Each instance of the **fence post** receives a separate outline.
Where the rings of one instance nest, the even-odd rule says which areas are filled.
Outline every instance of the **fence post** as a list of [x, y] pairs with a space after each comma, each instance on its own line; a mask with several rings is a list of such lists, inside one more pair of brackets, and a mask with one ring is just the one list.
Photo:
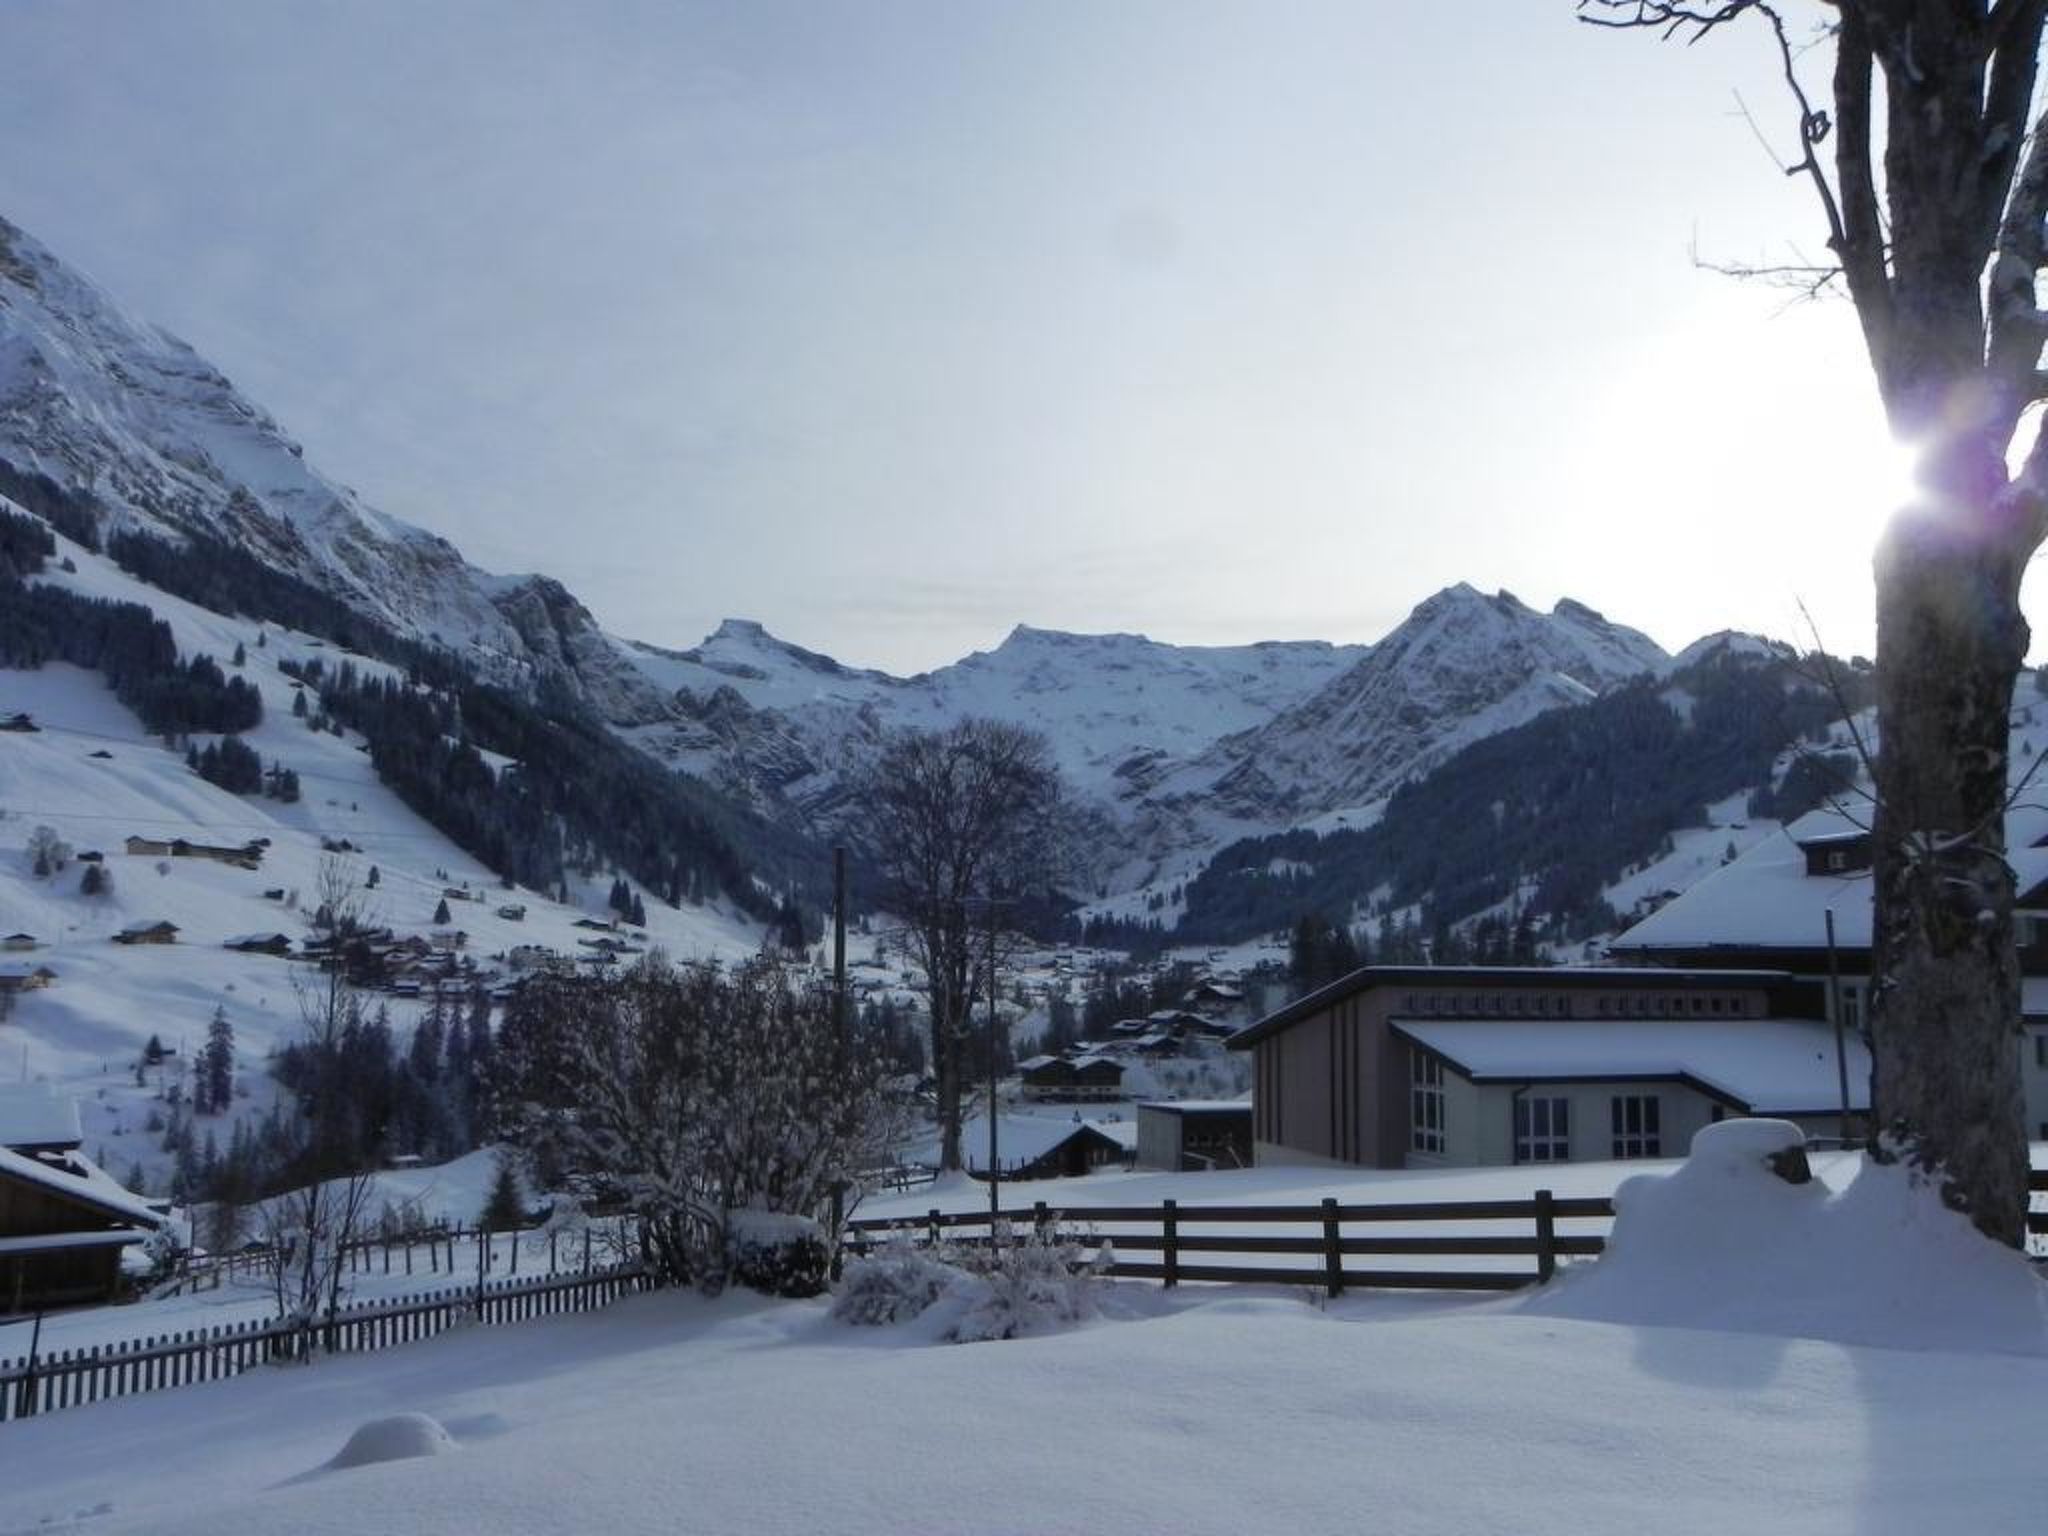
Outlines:
[[940, 1220], [941, 1213], [938, 1208], [933, 1208], [929, 1211], [928, 1220], [928, 1244], [935, 1247], [939, 1244]]
[[1040, 1242], [1044, 1241], [1049, 1225], [1049, 1212], [1045, 1200], [1034, 1201], [1033, 1212], [1034, 1235]]
[[1342, 1294], [1343, 1283], [1338, 1204], [1334, 1197], [1327, 1197], [1321, 1201], [1326, 1272], [1326, 1288], [1329, 1296], [1333, 1298]]
[[1162, 1280], [1164, 1288], [1173, 1288], [1177, 1285], [1178, 1273], [1177, 1200], [1170, 1198], [1162, 1200], [1162, 1257], [1163, 1271]]
[[1555, 1222], [1552, 1191], [1540, 1188], [1535, 1194], [1534, 1202], [1537, 1272], [1538, 1284], [1548, 1282], [1554, 1275], [1556, 1259], [1555, 1250]]

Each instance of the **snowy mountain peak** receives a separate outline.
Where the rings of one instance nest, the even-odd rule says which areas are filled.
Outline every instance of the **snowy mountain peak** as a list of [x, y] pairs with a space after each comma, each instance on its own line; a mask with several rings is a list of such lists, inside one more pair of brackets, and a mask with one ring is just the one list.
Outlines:
[[1406, 778], [1426, 771], [1470, 742], [1519, 724], [1548, 709], [1582, 702], [1629, 678], [1663, 669], [1666, 654], [1651, 639], [1569, 599], [1545, 616], [1506, 591], [1488, 595], [1461, 581], [1426, 598], [1384, 640], [1305, 699], [1281, 711], [1264, 726], [1219, 742], [1195, 760], [1135, 786], [1148, 802], [1139, 814], [1156, 825], [1180, 823], [1185, 839], [1196, 842], [1221, 821], [1236, 827], [1283, 825], [1378, 801]]
[[618, 658], [582, 605], [549, 577], [493, 577], [469, 565], [449, 541], [380, 512], [306, 462], [301, 446], [187, 343], [127, 314], [106, 292], [15, 226], [0, 220], [0, 465], [46, 477], [96, 505], [102, 535], [129, 529], [178, 542], [197, 535], [227, 543], [346, 602], [351, 608], [403, 636], [456, 649], [499, 680], [517, 680], [538, 671], [568, 675], [613, 720], [642, 720], [663, 704]]

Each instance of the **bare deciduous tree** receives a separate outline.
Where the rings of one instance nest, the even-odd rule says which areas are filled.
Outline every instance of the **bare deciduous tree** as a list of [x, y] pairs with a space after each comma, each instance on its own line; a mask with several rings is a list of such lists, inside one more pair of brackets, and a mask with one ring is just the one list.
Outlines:
[[[337, 1310], [344, 1294], [348, 1245], [362, 1235], [369, 1219], [374, 1177], [361, 1163], [361, 1142], [341, 1062], [348, 1031], [361, 1022], [361, 1001], [349, 979], [345, 957], [338, 950], [327, 959], [317, 980], [300, 985], [299, 996], [308, 1089], [298, 1109], [297, 1144], [288, 1161], [296, 1186], [262, 1203], [257, 1219], [268, 1249], [272, 1285], [280, 1316], [298, 1322], [302, 1355], [309, 1353], [318, 1317]], [[366, 924], [366, 906], [361, 885], [348, 862], [332, 856], [323, 861], [318, 878], [321, 920], [314, 922], [316, 931], [339, 937], [354, 933]]]
[[840, 1041], [829, 996], [803, 984], [777, 957], [764, 955], [728, 971], [712, 965], [670, 966], [654, 955], [617, 977], [535, 977], [511, 1006], [499, 1040], [494, 1090], [500, 1122], [538, 1165], [601, 1198], [620, 1198], [645, 1222], [655, 1262], [666, 1278], [715, 1288], [726, 1279], [726, 1245], [736, 1211], [755, 1211], [820, 1219], [837, 1184], [859, 1193], [862, 1176], [883, 1165], [899, 1127], [880, 1053], [861, 1040]]
[[938, 732], [903, 731], [892, 736], [856, 786], [865, 851], [882, 877], [884, 906], [901, 921], [903, 947], [925, 979], [941, 1135], [941, 1167], [961, 1168], [963, 1062], [974, 1000], [986, 982], [978, 928], [991, 919], [984, 904], [993, 896], [1035, 895], [1057, 867], [1059, 782], [1045, 737], [1026, 728], [972, 717]]
[[[2036, 291], [2048, 249], [2048, 122], [2036, 120], [2035, 84], [2048, 0], [1836, 0], [1815, 10], [1813, 47], [1785, 5], [1761, 0], [1579, 0], [1584, 20], [1695, 41], [1728, 28], [1757, 28], [1791, 97], [1797, 142], [1785, 168], [1812, 187], [1842, 284], [1853, 302], [1890, 429], [1917, 456], [1917, 494], [1889, 523], [1875, 560], [1878, 639], [1873, 981], [1874, 1117], [1883, 1137], [1877, 1152], [1940, 1170], [1945, 1198], [1995, 1240], [2022, 1242], [2027, 1165], [2019, 1071], [2019, 983], [2012, 922], [2014, 878], [2004, 854], [2011, 696], [2030, 638], [2018, 601], [2021, 572], [2048, 532], [2048, 439], [2035, 406], [2048, 397], [2042, 359], [2048, 328]], [[1824, 94], [1808, 89], [1824, 62], [1830, 71]]]

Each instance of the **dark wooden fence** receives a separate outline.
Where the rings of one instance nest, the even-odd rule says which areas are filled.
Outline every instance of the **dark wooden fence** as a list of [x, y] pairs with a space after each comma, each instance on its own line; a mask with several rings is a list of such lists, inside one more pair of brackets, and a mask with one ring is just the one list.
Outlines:
[[[1605, 1247], [1603, 1232], [1558, 1230], [1558, 1223], [1607, 1222], [1614, 1213], [1609, 1198], [1560, 1198], [1543, 1189], [1528, 1199], [1357, 1205], [1327, 1199], [1316, 1205], [1183, 1206], [1170, 1198], [1155, 1206], [1092, 1207], [1056, 1212], [1045, 1203], [1001, 1212], [998, 1219], [1020, 1226], [1058, 1227], [1086, 1249], [1114, 1248], [1109, 1275], [1162, 1281], [1306, 1284], [1338, 1294], [1351, 1287], [1509, 1291], [1550, 1277], [1559, 1257], [1597, 1254]], [[879, 1236], [901, 1231], [925, 1242], [987, 1243], [991, 1218], [987, 1210], [947, 1213], [933, 1210], [920, 1220], [863, 1219], [850, 1224], [855, 1251], [866, 1251]], [[1524, 1259], [1528, 1264], [1444, 1266], [1434, 1261], [1447, 1258]], [[1362, 1266], [1352, 1261], [1377, 1257], [1431, 1261], [1425, 1264]], [[1253, 1227], [1255, 1231], [1217, 1231], [1223, 1227]]]
[[272, 1319], [135, 1339], [116, 1344], [52, 1352], [39, 1358], [0, 1360], [0, 1422], [107, 1399], [233, 1376], [260, 1364], [301, 1360], [314, 1348], [327, 1353], [361, 1353], [427, 1338], [463, 1323], [491, 1325], [598, 1308], [649, 1283], [639, 1263], [623, 1263], [582, 1273], [485, 1280], [392, 1300], [357, 1303], [307, 1323]]
[[[1170, 1199], [1153, 1206], [1053, 1209], [1045, 1202], [1001, 1212], [997, 1218], [1017, 1226], [1059, 1227], [1087, 1250], [1111, 1245], [1117, 1255], [1106, 1271], [1113, 1276], [1159, 1280], [1169, 1287], [1181, 1282], [1312, 1284], [1334, 1295], [1353, 1288], [1507, 1291], [1549, 1279], [1559, 1258], [1597, 1255], [1605, 1249], [1604, 1225], [1614, 1216], [1608, 1197], [1562, 1198], [1540, 1189], [1530, 1199], [1351, 1205], [1328, 1199], [1315, 1206], [1183, 1206]], [[879, 1238], [900, 1232], [927, 1243], [988, 1243], [991, 1217], [986, 1210], [946, 1213], [934, 1209], [921, 1218], [872, 1218], [849, 1222], [849, 1241], [855, 1252], [868, 1252]], [[2048, 1209], [2030, 1209], [2026, 1219], [2029, 1236], [2048, 1239]], [[1352, 1260], [1375, 1257], [1433, 1261], [1426, 1264], [1362, 1266]], [[2030, 1173], [2030, 1195], [2048, 1197], [2048, 1168]], [[1485, 1258], [1497, 1261], [1484, 1267], [1437, 1265], [1445, 1258]], [[1255, 1231], [1216, 1231], [1220, 1227], [1253, 1227]], [[1526, 1268], [1496, 1262], [1529, 1259]], [[1392, 1232], [1399, 1225], [1433, 1230]]]

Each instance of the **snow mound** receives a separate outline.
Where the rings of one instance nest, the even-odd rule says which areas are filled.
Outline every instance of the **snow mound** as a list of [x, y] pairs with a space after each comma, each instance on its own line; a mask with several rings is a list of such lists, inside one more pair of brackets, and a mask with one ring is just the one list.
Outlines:
[[456, 1449], [456, 1442], [435, 1418], [422, 1413], [410, 1412], [369, 1420], [356, 1429], [340, 1452], [328, 1464], [327, 1470], [340, 1470], [386, 1462], [442, 1455]]
[[1731, 1120], [1706, 1127], [1694, 1138], [1688, 1160], [1669, 1175], [1641, 1175], [1623, 1182], [1614, 1195], [1616, 1217], [1606, 1253], [1522, 1303], [1530, 1313], [1587, 1320], [1745, 1332], [1907, 1349], [2048, 1355], [2048, 1288], [2022, 1256], [1988, 1241], [1942, 1202], [1935, 1186], [1903, 1166], [1864, 1162], [1848, 1186], [1836, 1192], [1817, 1181], [1794, 1186], [1769, 1171], [1770, 1156], [1801, 1143], [1798, 1127], [1776, 1120]]

